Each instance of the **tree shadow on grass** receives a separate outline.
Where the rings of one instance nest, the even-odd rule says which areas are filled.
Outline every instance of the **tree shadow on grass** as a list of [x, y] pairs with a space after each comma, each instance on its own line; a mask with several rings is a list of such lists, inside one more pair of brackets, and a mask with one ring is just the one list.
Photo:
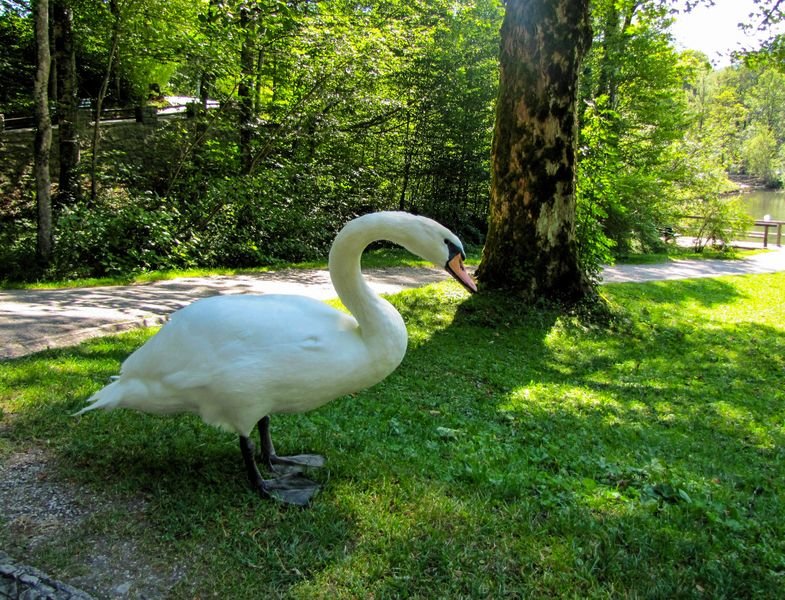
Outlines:
[[[677, 313], [668, 324], [600, 332], [548, 318], [536, 332], [537, 321], [505, 308], [489, 319], [485, 300], [467, 302], [458, 312], [451, 328], [436, 334], [429, 345], [416, 349], [410, 360], [427, 364], [434, 349], [450, 345], [444, 337], [460, 336], [474, 340], [465, 365], [471, 374], [463, 399], [442, 410], [450, 415], [449, 427], [460, 433], [443, 445], [441, 471], [433, 470], [427, 476], [452, 482], [449, 490], [468, 501], [479, 488], [507, 506], [521, 503], [530, 507], [529, 517], [542, 523], [540, 544], [571, 540], [572, 571], [562, 574], [574, 592], [587, 580], [636, 594], [665, 596], [729, 593], [742, 596], [775, 593], [784, 569], [771, 546], [782, 548], [782, 527], [778, 516], [783, 507], [783, 393], [777, 379], [785, 369], [785, 334], [781, 329], [756, 323], [681, 323]], [[731, 287], [708, 281], [688, 283], [661, 287], [658, 301], [675, 307], [695, 299], [705, 305], [725, 304], [744, 297]], [[534, 556], [545, 570], [556, 567]]]
[[[781, 582], [782, 526], [782, 391], [760, 391], [783, 366], [785, 335], [777, 328], [748, 323], [725, 327], [709, 323], [684, 326], [677, 315], [650, 326], [642, 319], [610, 329], [592, 327], [551, 310], [527, 308], [506, 297], [447, 298], [427, 291], [405, 294], [394, 299], [410, 327], [411, 348], [399, 370], [377, 387], [305, 415], [273, 418], [279, 452], [318, 451], [328, 456], [328, 470], [317, 476], [326, 486], [308, 511], [282, 510], [255, 497], [246, 486], [235, 438], [207, 428], [191, 418], [164, 419], [122, 412], [78, 421], [54, 420], [47, 431], [54, 437], [71, 429], [58, 451], [67, 474], [91, 485], [144, 494], [161, 551], [197, 556], [193, 570], [203, 573], [206, 591], [226, 584], [305, 597], [331, 589], [350, 595], [446, 597], [494, 597], [618, 594], [663, 597], [709, 595], [773, 595]], [[680, 301], [702, 298], [700, 283], [657, 288], [659, 305], [678, 307]], [[705, 280], [711, 296], [731, 303], [741, 297], [736, 290]], [[451, 320], [440, 308], [445, 301], [455, 306]]]
[[674, 281], [653, 281], [645, 283], [627, 283], [607, 284], [615, 291], [614, 296], [625, 298], [644, 298], [655, 306], [675, 306], [688, 302], [694, 302], [707, 307], [722, 305], [744, 299], [744, 295], [739, 292], [738, 288], [723, 278], [705, 278], [701, 279], [686, 279]]

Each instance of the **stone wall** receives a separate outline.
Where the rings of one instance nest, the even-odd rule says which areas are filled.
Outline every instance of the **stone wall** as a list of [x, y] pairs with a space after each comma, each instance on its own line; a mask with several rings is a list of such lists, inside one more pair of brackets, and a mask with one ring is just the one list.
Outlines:
[[73, 587], [53, 579], [32, 567], [15, 563], [8, 555], [0, 552], [0, 600], [93, 600], [93, 597]]

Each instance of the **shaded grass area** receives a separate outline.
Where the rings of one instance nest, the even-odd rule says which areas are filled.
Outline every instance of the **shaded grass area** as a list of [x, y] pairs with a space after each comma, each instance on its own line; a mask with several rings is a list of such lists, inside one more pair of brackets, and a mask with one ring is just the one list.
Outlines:
[[[325, 487], [309, 510], [290, 510], [260, 500], [246, 485], [236, 438], [207, 427], [193, 417], [162, 418], [121, 411], [69, 418], [151, 331], [139, 331], [0, 364], [0, 457], [33, 446], [46, 446], [54, 459], [57, 477], [118, 498], [138, 497], [145, 510], [143, 524], [111, 510], [36, 550], [30, 559], [66, 578], [88, 560], [87, 529], [135, 537], [150, 555], [187, 565], [187, 574], [170, 596], [325, 598], [542, 597], [778, 597], [785, 582], [785, 354], [785, 274], [603, 286], [602, 290], [618, 316], [610, 326], [594, 326], [546, 309], [527, 308], [501, 295], [467, 296], [451, 281], [392, 297], [410, 328], [410, 349], [401, 367], [382, 384], [305, 415], [273, 417], [273, 433], [280, 453], [314, 451], [327, 455], [329, 468], [315, 474]], [[3, 530], [0, 541], [20, 557], [28, 550]]]

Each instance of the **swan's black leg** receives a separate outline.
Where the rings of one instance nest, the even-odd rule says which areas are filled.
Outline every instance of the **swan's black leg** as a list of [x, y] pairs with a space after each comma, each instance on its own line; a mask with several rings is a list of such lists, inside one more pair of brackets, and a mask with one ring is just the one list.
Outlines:
[[260, 473], [254, 457], [254, 445], [247, 436], [240, 436], [240, 446], [250, 484], [265, 498], [271, 498], [289, 504], [301, 506], [306, 506], [320, 487], [316, 483], [303, 477], [299, 473], [287, 474], [275, 479], [267, 480], [263, 479]]
[[254, 488], [258, 490], [264, 495], [264, 481], [258, 468], [254, 456], [254, 450], [253, 443], [248, 437], [240, 436], [240, 447], [249, 481]]
[[261, 449], [261, 456], [263, 463], [269, 470], [273, 471], [272, 459], [276, 454], [272, 441], [270, 433], [270, 417], [265, 415], [257, 424], [260, 439]]
[[323, 466], [325, 462], [325, 458], [319, 455], [305, 454], [283, 457], [279, 457], [276, 453], [272, 441], [270, 433], [270, 420], [269, 416], [265, 416], [258, 423], [258, 428], [261, 446], [261, 456], [263, 463], [270, 471], [277, 472], [288, 472], [302, 468], [318, 468]]

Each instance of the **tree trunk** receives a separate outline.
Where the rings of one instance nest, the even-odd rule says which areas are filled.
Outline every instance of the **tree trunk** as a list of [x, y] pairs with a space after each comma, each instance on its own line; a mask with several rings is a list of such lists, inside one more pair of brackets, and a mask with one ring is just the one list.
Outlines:
[[77, 173], [80, 157], [80, 152], [76, 120], [77, 116], [75, 53], [73, 43], [73, 11], [65, 0], [54, 0], [53, 20], [56, 59], [57, 97], [57, 108], [59, 139], [59, 188], [58, 201], [70, 202], [79, 197]]
[[577, 80], [581, 62], [591, 43], [589, 0], [509, 0], [501, 31], [500, 82], [492, 156], [492, 177], [489, 231], [478, 276], [487, 288], [513, 290], [531, 301], [539, 298], [574, 303], [592, 293], [592, 287], [579, 265], [575, 232], [576, 197], [575, 190], [577, 127]]
[[413, 152], [413, 145], [410, 140], [410, 124], [411, 118], [409, 109], [407, 105], [406, 114], [406, 121], [403, 146], [404, 150], [404, 166], [402, 186], [399, 198], [399, 210], [402, 211], [406, 210], [406, 196], [408, 189], [411, 171]]
[[34, 84], [34, 99], [36, 130], [34, 145], [34, 166], [38, 215], [37, 240], [37, 257], [41, 267], [46, 267], [50, 263], [53, 247], [51, 191], [50, 171], [51, 125], [48, 104], [49, 99], [48, 90], [50, 71], [49, 18], [48, 0], [36, 0], [33, 6], [37, 55], [37, 66]]
[[263, 69], [265, 58], [265, 51], [264, 47], [260, 45], [257, 51], [256, 65], [255, 68], [254, 99], [254, 110], [255, 114], [260, 114], [262, 111], [262, 105]]
[[254, 41], [255, 22], [250, 14], [250, 8], [243, 6], [240, 10], [240, 25], [243, 38], [241, 50], [240, 62], [241, 72], [238, 88], [240, 149], [242, 169], [243, 174], [249, 174], [253, 165], [253, 158], [251, 146], [253, 135], [254, 101], [253, 89], [255, 60]]
[[91, 190], [90, 199], [92, 203], [96, 203], [98, 190], [97, 173], [97, 163], [100, 138], [100, 122], [104, 99], [108, 91], [114, 60], [118, 51], [122, 16], [121, 8], [117, 0], [110, 0], [110, 11], [113, 16], [112, 36], [110, 52], [107, 61], [106, 71], [95, 103], [90, 172]]

